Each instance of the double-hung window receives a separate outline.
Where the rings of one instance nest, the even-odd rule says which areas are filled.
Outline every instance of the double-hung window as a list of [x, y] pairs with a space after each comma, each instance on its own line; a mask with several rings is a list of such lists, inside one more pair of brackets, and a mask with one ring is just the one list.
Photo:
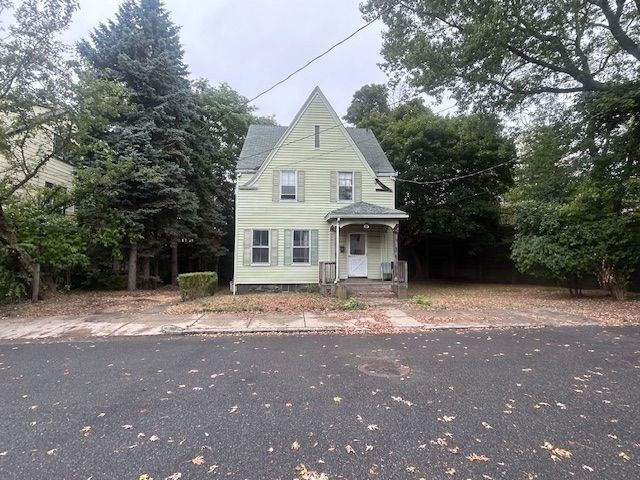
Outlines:
[[257, 265], [268, 265], [270, 261], [270, 234], [269, 230], [252, 230], [252, 264]]
[[292, 264], [310, 264], [310, 230], [293, 230], [292, 235], [293, 235], [292, 244]]
[[353, 172], [338, 172], [338, 200], [341, 202], [353, 202]]
[[280, 187], [280, 200], [290, 200], [295, 201], [297, 198], [297, 176], [296, 171], [292, 170], [281, 170]]

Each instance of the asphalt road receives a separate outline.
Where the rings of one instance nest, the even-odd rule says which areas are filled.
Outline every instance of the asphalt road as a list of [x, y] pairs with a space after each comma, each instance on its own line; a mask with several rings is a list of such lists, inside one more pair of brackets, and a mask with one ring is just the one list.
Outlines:
[[[383, 336], [289, 336], [121, 338], [67, 343], [0, 344], [0, 478], [5, 479], [287, 479], [565, 479], [629, 479], [640, 478], [640, 327], [608, 328], [582, 327], [455, 332], [451, 331]], [[367, 374], [357, 368], [368, 363]]]

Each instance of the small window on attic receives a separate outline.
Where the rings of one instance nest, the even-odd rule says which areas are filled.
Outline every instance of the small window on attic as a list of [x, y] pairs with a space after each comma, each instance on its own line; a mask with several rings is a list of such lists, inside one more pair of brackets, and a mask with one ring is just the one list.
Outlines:
[[315, 142], [314, 144], [316, 149], [319, 149], [320, 147], [320, 127], [319, 125], [315, 125], [314, 128], [314, 136]]

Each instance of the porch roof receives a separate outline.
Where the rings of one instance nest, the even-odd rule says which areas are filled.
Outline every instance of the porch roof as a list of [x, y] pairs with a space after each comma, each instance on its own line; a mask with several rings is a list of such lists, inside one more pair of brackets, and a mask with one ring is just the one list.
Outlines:
[[331, 220], [339, 218], [352, 219], [356, 218], [359, 219], [377, 219], [404, 219], [408, 218], [408, 214], [402, 211], [372, 204], [367, 202], [358, 202], [347, 205], [344, 207], [331, 211], [325, 216], [325, 220]]

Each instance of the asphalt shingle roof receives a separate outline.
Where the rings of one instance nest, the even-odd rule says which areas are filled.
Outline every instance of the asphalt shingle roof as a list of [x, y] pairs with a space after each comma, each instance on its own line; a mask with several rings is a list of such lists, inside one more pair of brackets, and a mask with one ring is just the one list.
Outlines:
[[[277, 143], [289, 127], [282, 126], [260, 125], [251, 125], [249, 129], [237, 163], [237, 170], [257, 170], [261, 166]], [[372, 131], [367, 129], [347, 127], [346, 130], [372, 169], [376, 174], [393, 173], [394, 170]]]
[[328, 219], [342, 217], [349, 218], [360, 217], [358, 218], [373, 217], [378, 217], [382, 216], [392, 218], [407, 218], [408, 216], [404, 211], [393, 209], [365, 202], [357, 202], [329, 212], [325, 218]]

